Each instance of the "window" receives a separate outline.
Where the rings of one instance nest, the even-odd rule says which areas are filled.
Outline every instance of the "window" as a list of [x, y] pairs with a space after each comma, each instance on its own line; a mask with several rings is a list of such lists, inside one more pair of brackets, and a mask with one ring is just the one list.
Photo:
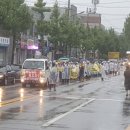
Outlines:
[[25, 61], [24, 66], [23, 64], [23, 69], [44, 69], [44, 61]]

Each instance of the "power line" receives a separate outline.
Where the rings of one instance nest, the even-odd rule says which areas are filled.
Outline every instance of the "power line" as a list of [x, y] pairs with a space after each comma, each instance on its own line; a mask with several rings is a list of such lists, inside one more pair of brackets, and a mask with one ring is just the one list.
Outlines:
[[[99, 5], [103, 5], [104, 3], [104, 5], [107, 4], [115, 4], [126, 3], [130, 3], [130, 1], [121, 1], [119, 2], [113, 2], [103, 3], [99, 3]], [[75, 2], [71, 2], [74, 4], [80, 6], [93, 5], [90, 3], [83, 3], [79, 2], [81, 3]], [[58, 1], [62, 3], [64, 1]]]
[[[113, 7], [107, 6], [102, 6], [102, 4], [107, 4], [120, 3], [130, 2], [130, 1], [123, 1], [119, 2], [113, 2], [103, 3], [99, 3], [98, 7], [105, 8], [122, 8], [127, 9], [125, 8], [130, 8], [130, 6], [119, 6], [121, 7], [117, 6]], [[91, 3], [71, 3], [78, 6], [93, 6], [89, 4]], [[60, 5], [66, 5], [67, 7], [68, 2], [66, 1], [60, 1], [62, 0], [58, 1]], [[28, 3], [34, 4], [35, 2], [28, 0], [25, 1]], [[52, 3], [48, 2], [44, 2], [50, 4], [54, 4], [55, 2], [55, 0], [50, 0], [54, 2], [53, 3], [51, 2]], [[100, 7], [100, 5], [101, 5], [101, 6]]]
[[122, 30], [124, 28], [120, 28], [113, 25], [110, 21], [111, 20], [109, 20], [105, 17], [102, 18], [105, 19], [106, 22], [110, 25], [112, 26], [109, 26], [115, 29]]
[[100, 6], [100, 5], [97, 7], [108, 8], [122, 8], [127, 9], [125, 8], [130, 8], [130, 6], [124, 6], [116, 7], [118, 6], [114, 7], [106, 6]]
[[[116, 2], [111, 2], [105, 3], [107, 2], [103, 3], [98, 3], [101, 4], [112, 4], [125, 3], [130, 3], [130, 1], [119, 1], [121, 2], [117, 1], [119, 2], [114, 1]], [[86, 5], [90, 5], [92, 3], [83, 3], [79, 2], [81, 3], [76, 2], [72, 2], [70, 3], [81, 5], [81, 6], [84, 5], [82, 6]], [[58, 1], [59, 3], [63, 3], [67, 4], [68, 2], [64, 0], [63, 1], [59, 0]], [[31, 3], [35, 3], [36, 1], [25, 0], [25, 2]], [[52, 1], [55, 3], [55, 0], [49, 0]], [[49, 1], [45, 2], [46, 3]]]
[[109, 14], [101, 13], [101, 15], [105, 15], [116, 16], [126, 16], [127, 15], [128, 16], [130, 14]]
[[[113, 2], [109, 2], [99, 3], [100, 4], [112, 4], [125, 3], [130, 3], [130, 1], [126, 0], [128, 1], [117, 1], [119, 2], [115, 1]], [[71, 2], [74, 4], [83, 5], [88, 4], [92, 4], [90, 3], [83, 3], [79, 2], [81, 3], [75, 2]], [[64, 0], [63, 1], [59, 0], [58, 2], [63, 2]], [[50, 0], [53, 1], [55, 0]]]
[[129, 3], [130, 1], [122, 1], [118, 2], [120, 1], [116, 2], [117, 1], [113, 2], [103, 3], [98, 3], [101, 4], [112, 4], [125, 3]]

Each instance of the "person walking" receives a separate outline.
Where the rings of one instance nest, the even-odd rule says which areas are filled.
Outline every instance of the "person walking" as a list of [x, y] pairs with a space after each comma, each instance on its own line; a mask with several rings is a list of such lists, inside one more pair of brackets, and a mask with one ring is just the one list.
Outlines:
[[101, 77], [101, 81], [104, 81], [105, 76], [106, 78], [105, 66], [104, 64], [100, 64], [100, 69]]
[[84, 81], [84, 65], [85, 64], [81, 63], [79, 69], [79, 81], [82, 82]]
[[64, 68], [65, 76], [65, 84], [69, 84], [70, 78], [70, 68], [69, 63], [66, 63]]
[[58, 73], [57, 68], [55, 64], [56, 63], [52, 63], [52, 67], [50, 71], [49, 84], [49, 88], [51, 92], [51, 88], [53, 87], [55, 92], [56, 90], [56, 84], [58, 76]]
[[127, 64], [126, 69], [124, 72], [124, 79], [125, 77], [124, 84], [126, 92], [126, 96], [128, 96], [130, 93], [129, 94], [130, 88], [130, 66], [128, 65]]

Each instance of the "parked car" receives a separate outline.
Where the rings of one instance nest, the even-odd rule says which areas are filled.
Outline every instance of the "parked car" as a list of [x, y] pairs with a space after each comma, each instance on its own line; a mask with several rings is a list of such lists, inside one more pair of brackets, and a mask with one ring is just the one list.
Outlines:
[[15, 78], [16, 72], [12, 69], [10, 65], [7, 65], [0, 67], [0, 84], [3, 85], [7, 85], [11, 83], [11, 84], [15, 84]]
[[13, 64], [11, 65], [10, 65], [13, 71], [15, 71], [15, 78], [16, 82], [20, 82], [20, 78], [22, 65]]
[[60, 62], [66, 62], [64, 63], [69, 62], [69, 58], [65, 57], [62, 57], [57, 60]]
[[68, 57], [70, 58], [66, 57], [62, 57], [57, 60], [60, 62], [65, 62], [63, 63], [70, 62], [75, 62], [73, 63], [79, 62], [79, 59], [75, 57]]

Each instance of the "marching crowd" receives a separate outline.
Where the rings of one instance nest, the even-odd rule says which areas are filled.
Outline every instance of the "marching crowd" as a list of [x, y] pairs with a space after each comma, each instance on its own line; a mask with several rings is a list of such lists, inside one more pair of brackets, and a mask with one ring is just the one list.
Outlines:
[[56, 92], [56, 85], [59, 84], [68, 84], [73, 81], [77, 81], [84, 82], [82, 81], [86, 80], [97, 77], [101, 77], [102, 82], [107, 75], [111, 75], [115, 76], [119, 74], [120, 74], [120, 70], [121, 66], [120, 62], [110, 61], [104, 61], [100, 63], [98, 62], [94, 62], [92, 63], [88, 61], [84, 62], [86, 61], [80, 63], [76, 62], [77, 63], [69, 62], [54, 62], [52, 63], [52, 67], [50, 69], [49, 87], [50, 91], [51, 90], [52, 86]]

